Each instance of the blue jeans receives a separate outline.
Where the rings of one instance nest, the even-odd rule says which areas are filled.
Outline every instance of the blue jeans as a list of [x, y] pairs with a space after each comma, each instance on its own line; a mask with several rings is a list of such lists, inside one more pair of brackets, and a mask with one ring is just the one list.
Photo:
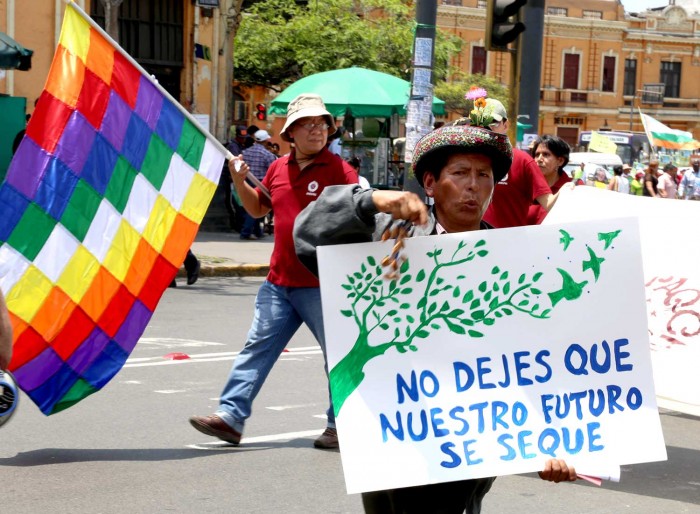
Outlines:
[[255, 218], [246, 212], [245, 215], [243, 226], [240, 233], [240, 237], [248, 238], [252, 235], [259, 238], [262, 236], [262, 231], [261, 224], [262, 218]]
[[[252, 403], [266, 379], [273, 366], [286, 346], [303, 322], [307, 325], [319, 343], [322, 350], [326, 375], [328, 374], [320, 292], [320, 288], [306, 288], [277, 286], [265, 280], [259, 290], [256, 298], [254, 318], [244, 348], [236, 358], [219, 401], [219, 407], [216, 414], [234, 429], [242, 433], [245, 421], [251, 415]], [[329, 427], [336, 427], [329, 386], [329, 407], [327, 414]]]

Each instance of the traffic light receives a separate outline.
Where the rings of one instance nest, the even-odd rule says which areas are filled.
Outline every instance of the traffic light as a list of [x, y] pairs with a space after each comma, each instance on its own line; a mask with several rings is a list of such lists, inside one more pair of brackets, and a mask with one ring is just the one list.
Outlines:
[[266, 105], [262, 103], [258, 103], [257, 105], [256, 103], [256, 117], [257, 119], [262, 121], [267, 119], [267, 109]]
[[509, 51], [508, 45], [516, 40], [520, 34], [525, 30], [525, 26], [522, 22], [518, 21], [517, 15], [519, 10], [527, 3], [527, 0], [487, 0], [486, 35], [486, 49], [492, 51]]

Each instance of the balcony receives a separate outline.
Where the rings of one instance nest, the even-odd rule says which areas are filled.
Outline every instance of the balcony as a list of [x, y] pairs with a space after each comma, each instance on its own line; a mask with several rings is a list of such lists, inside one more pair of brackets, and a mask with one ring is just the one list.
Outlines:
[[599, 92], [594, 91], [567, 89], [555, 89], [549, 88], [541, 90], [540, 97], [541, 101], [546, 104], [558, 106], [586, 106], [599, 104]]

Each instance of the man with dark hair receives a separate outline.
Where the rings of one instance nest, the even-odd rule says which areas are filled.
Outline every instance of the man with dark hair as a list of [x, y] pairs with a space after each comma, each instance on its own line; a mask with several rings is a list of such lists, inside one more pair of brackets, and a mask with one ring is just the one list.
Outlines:
[[238, 126], [231, 126], [229, 132], [229, 140], [225, 146], [235, 157], [241, 154], [244, 148], [246, 138], [248, 134], [246, 126], [240, 125]]
[[[380, 240], [384, 232], [400, 220], [413, 221], [414, 236], [436, 235], [494, 228], [481, 219], [492, 198], [495, 184], [505, 176], [512, 162], [512, 148], [506, 136], [479, 127], [467, 126], [464, 118], [428, 133], [415, 146], [413, 158], [413, 168], [417, 181], [434, 201], [434, 207], [429, 211], [422, 200], [414, 193], [385, 190], [364, 190], [358, 186], [333, 186], [328, 188], [297, 217], [294, 232], [297, 255], [310, 270], [317, 274], [316, 247], [323, 245]], [[361, 494], [365, 512], [374, 514], [479, 513], [483, 499], [495, 481], [495, 477], [483, 478], [369, 492]], [[577, 480], [576, 471], [560, 459], [549, 459], [540, 475], [542, 479], [556, 482]]]

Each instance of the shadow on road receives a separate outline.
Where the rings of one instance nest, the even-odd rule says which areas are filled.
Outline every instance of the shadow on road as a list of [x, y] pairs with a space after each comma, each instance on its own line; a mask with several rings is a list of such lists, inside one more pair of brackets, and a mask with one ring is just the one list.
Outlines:
[[[602, 488], [614, 491], [693, 504], [700, 505], [700, 496], [697, 491], [700, 486], [700, 469], [697, 465], [700, 460], [700, 451], [686, 448], [667, 446], [668, 461], [621, 466], [621, 479], [619, 483], [603, 481]], [[579, 479], [575, 484], [585, 487], [596, 487]], [[539, 479], [538, 475], [534, 473], [529, 473], [521, 476]]]
[[15, 457], [0, 458], [0, 466], [15, 467], [23, 467], [42, 466], [83, 462], [152, 462], [184, 460], [209, 456], [220, 455], [222, 451], [239, 453], [244, 452], [286, 448], [309, 448], [309, 439], [299, 438], [287, 441], [270, 442], [236, 446], [219, 443], [197, 445], [196, 447], [146, 449], [142, 448], [122, 449], [87, 449], [65, 448], [47, 448], [18, 453]]
[[698, 492], [700, 485], [700, 468], [698, 464], [700, 460], [700, 451], [681, 447], [667, 446], [668, 461], [622, 466], [622, 474], [620, 483], [605, 484], [609, 489], [628, 493], [665, 499], [700, 505], [700, 496]]

